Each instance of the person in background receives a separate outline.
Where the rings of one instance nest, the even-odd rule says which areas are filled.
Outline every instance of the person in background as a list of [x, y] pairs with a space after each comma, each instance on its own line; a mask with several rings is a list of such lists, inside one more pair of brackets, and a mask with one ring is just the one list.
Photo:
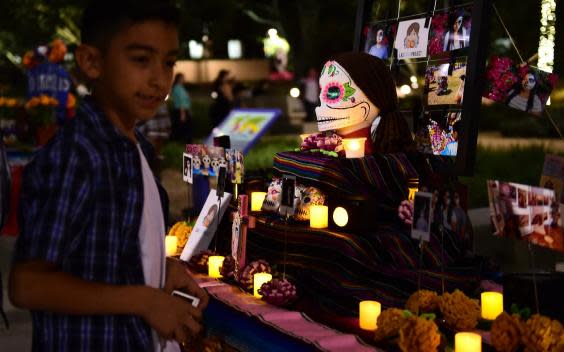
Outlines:
[[185, 81], [183, 73], [176, 73], [170, 97], [172, 99], [173, 107], [171, 134], [171, 140], [178, 141], [187, 144], [192, 143], [192, 136], [190, 124], [192, 119], [192, 115], [191, 111], [192, 105], [190, 97], [184, 85]]
[[305, 105], [307, 116], [307, 121], [316, 121], [316, 116], [315, 109], [319, 104], [319, 95], [320, 91], [319, 82], [319, 74], [317, 70], [312, 66], [308, 71], [307, 76], [301, 80], [304, 92], [303, 96], [303, 100]]
[[210, 118], [213, 128], [217, 127], [229, 113], [233, 107], [234, 102], [233, 89], [234, 80], [229, 76], [229, 70], [221, 69], [218, 74], [212, 85], [212, 98], [214, 100], [210, 108]]

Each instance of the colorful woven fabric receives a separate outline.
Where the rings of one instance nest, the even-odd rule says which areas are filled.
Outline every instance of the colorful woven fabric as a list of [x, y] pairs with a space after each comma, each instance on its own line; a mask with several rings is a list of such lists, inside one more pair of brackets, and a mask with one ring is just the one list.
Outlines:
[[417, 177], [417, 173], [404, 154], [376, 154], [367, 156], [363, 158], [351, 159], [328, 157], [322, 155], [300, 152], [282, 152], [275, 155], [273, 168], [279, 173], [295, 175], [300, 181], [313, 183], [329, 193], [333, 191], [342, 192], [349, 195], [363, 195], [376, 198], [381, 202], [397, 204], [402, 200], [407, 199], [408, 192], [407, 187], [407, 180]]

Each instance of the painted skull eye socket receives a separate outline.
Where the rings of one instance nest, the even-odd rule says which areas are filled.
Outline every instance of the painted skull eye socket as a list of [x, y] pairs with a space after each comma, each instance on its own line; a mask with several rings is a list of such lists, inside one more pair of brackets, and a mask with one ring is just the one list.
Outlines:
[[340, 101], [344, 94], [344, 88], [342, 84], [335, 82], [333, 82], [326, 85], [323, 92], [322, 97], [325, 103], [334, 103]]
[[303, 203], [307, 204], [308, 203], [312, 200], [309, 198], [311, 197], [307, 196], [303, 199]]

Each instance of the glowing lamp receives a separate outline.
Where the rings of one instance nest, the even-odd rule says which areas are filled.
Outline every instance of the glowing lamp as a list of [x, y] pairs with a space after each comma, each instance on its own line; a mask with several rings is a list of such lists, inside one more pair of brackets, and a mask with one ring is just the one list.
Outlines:
[[340, 227], [343, 227], [347, 225], [349, 218], [348, 213], [346, 209], [342, 207], [338, 207], [334, 209], [333, 216], [333, 220], [336, 225]]
[[328, 207], [321, 205], [312, 205], [310, 208], [310, 227], [313, 228], [323, 229], [328, 227]]
[[481, 352], [482, 339], [480, 335], [475, 333], [465, 332], [460, 332], [455, 335], [455, 352]]
[[258, 291], [264, 283], [270, 282], [272, 279], [272, 275], [268, 273], [258, 273], [253, 275], [254, 285], [254, 297], [259, 298], [263, 297], [258, 292]]
[[346, 154], [346, 158], [360, 158], [364, 157], [365, 153], [364, 148], [365, 150], [365, 144], [366, 138], [347, 138], [343, 140], [343, 145]]
[[415, 193], [418, 192], [418, 188], [409, 188], [408, 200], [411, 201], [413, 201], [415, 196]]
[[266, 192], [252, 192], [251, 197], [251, 211], [260, 211], [262, 207], [263, 202], [267, 194]]
[[295, 87], [290, 89], [290, 96], [294, 98], [298, 98], [299, 97], [301, 93], [299, 88], [298, 88]]
[[165, 250], [166, 256], [172, 256], [176, 255], [177, 249], [178, 241], [176, 236], [165, 236]]
[[499, 314], [503, 313], [503, 294], [496, 292], [483, 292], [481, 295], [481, 312], [482, 318], [489, 320], [495, 320]]
[[376, 301], [370, 301], [361, 301], [359, 305], [359, 324], [360, 328], [364, 330], [375, 331], [377, 328], [377, 319], [381, 312], [381, 304]]
[[220, 273], [220, 268], [222, 267], [224, 259], [226, 259], [222, 256], [210, 256], [208, 260], [208, 275], [213, 278], [221, 278], [222, 276]]

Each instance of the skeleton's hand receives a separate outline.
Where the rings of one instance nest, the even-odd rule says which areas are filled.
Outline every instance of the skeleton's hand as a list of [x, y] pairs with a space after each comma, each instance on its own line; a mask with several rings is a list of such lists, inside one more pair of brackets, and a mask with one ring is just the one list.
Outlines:
[[411, 225], [412, 224], [413, 216], [413, 204], [411, 201], [405, 200], [400, 203], [400, 204], [398, 208], [398, 215], [401, 220], [407, 225]]

